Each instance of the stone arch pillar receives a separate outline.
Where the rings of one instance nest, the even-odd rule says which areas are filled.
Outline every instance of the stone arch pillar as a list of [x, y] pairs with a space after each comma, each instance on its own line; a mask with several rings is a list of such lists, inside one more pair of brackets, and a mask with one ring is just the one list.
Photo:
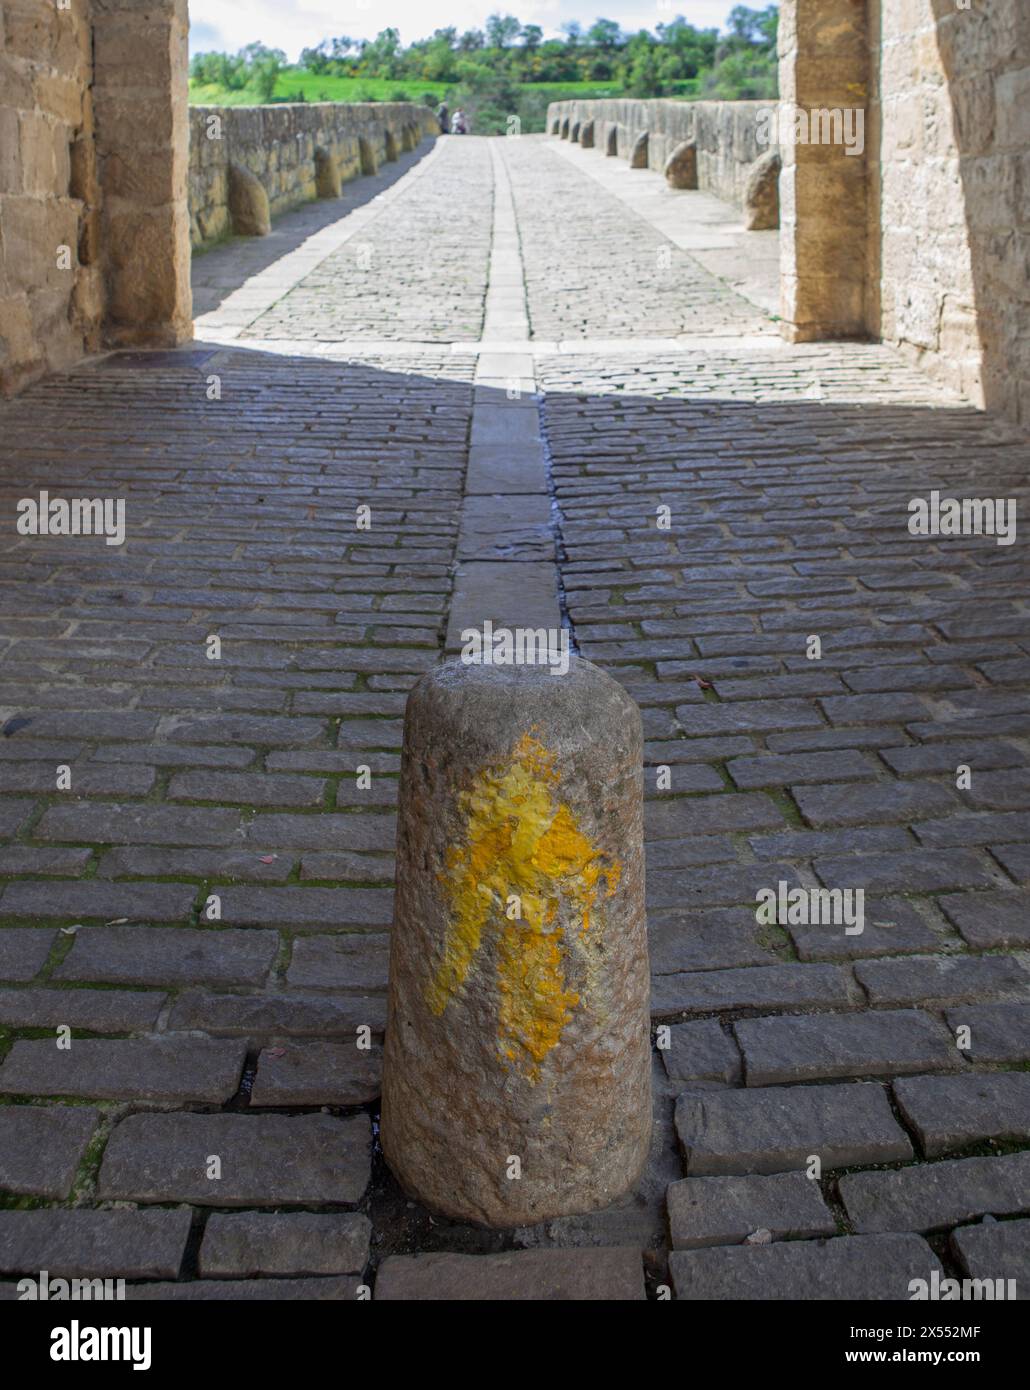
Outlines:
[[188, 121], [188, 0], [93, 0], [94, 48], [93, 96], [98, 180], [101, 198], [99, 247], [106, 302], [103, 333], [107, 345], [172, 346], [192, 338], [191, 262], [188, 199], [189, 126]]
[[[793, 341], [866, 336], [868, 153], [848, 155], [841, 144], [797, 143], [781, 140], [783, 166], [780, 185], [781, 318], [783, 335]], [[870, 66], [867, 0], [781, 0], [779, 33], [780, 121], [793, 129], [795, 112], [860, 110], [867, 115]]]

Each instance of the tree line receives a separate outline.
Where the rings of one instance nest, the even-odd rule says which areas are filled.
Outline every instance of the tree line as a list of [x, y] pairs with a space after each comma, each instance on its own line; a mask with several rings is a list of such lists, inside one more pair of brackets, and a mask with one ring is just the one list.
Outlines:
[[[586, 28], [575, 22], [563, 25], [563, 38], [546, 39], [539, 25], [521, 23], [513, 14], [491, 14], [482, 29], [439, 28], [427, 38], [402, 46], [397, 28], [385, 28], [372, 40], [335, 36], [302, 51], [298, 68], [314, 75], [448, 84], [457, 90], [485, 94], [500, 105], [513, 89], [529, 85], [585, 83], [609, 85], [627, 96], [699, 95], [716, 99], [768, 98], [776, 95], [776, 46], [778, 6], [770, 3], [760, 10], [737, 4], [728, 15], [726, 32], [697, 28], [679, 16], [650, 30], [624, 31], [616, 22], [600, 18]], [[209, 53], [195, 55], [190, 70], [194, 80], [235, 90], [251, 87], [263, 101], [271, 100], [287, 63], [285, 53], [255, 42], [234, 55]]]

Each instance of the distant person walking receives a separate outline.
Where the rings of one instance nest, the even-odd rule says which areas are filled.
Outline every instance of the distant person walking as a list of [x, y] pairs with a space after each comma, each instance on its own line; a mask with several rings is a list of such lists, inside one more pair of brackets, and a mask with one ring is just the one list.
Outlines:
[[459, 109], [454, 112], [451, 124], [451, 134], [467, 134], [467, 126], [464, 112]]
[[449, 114], [449, 110], [446, 103], [441, 103], [437, 109], [436, 114], [438, 120], [441, 133], [448, 133], [450, 127]]

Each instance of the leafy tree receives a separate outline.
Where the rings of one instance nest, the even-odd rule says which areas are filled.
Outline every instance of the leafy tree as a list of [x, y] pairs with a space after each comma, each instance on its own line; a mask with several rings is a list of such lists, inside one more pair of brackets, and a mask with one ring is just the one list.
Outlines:
[[500, 49], [505, 49], [512, 43], [519, 34], [522, 28], [521, 22], [513, 16], [509, 15], [505, 16], [495, 13], [486, 20], [486, 37], [488, 46]]
[[622, 37], [620, 26], [616, 22], [605, 19], [598, 19], [587, 32], [585, 41], [587, 45], [609, 52], [617, 48]]

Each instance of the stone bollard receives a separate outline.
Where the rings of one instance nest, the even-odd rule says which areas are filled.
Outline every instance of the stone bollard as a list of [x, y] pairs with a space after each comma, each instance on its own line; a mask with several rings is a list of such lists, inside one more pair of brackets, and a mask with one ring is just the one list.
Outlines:
[[269, 200], [263, 186], [256, 176], [244, 167], [230, 162], [228, 173], [228, 205], [232, 228], [237, 236], [264, 236], [269, 234], [271, 229]]
[[407, 1192], [451, 1218], [500, 1228], [523, 1225], [606, 1206], [633, 1185], [644, 1165], [651, 1138], [649, 1002], [642, 823], [642, 739], [640, 713], [622, 687], [589, 662], [573, 658], [566, 675], [552, 674], [546, 667], [441, 665], [418, 681], [407, 701], [400, 792], [396, 901], [391, 945], [389, 1011], [385, 1046], [381, 1138], [387, 1161]]
[[696, 141], [683, 141], [676, 146], [666, 160], [663, 172], [666, 180], [671, 188], [684, 190], [696, 190], [698, 186], [698, 167]]
[[751, 166], [744, 194], [744, 224], [746, 230], [767, 230], [778, 229], [780, 220], [779, 199], [779, 182], [782, 164], [779, 150], [768, 150]]

